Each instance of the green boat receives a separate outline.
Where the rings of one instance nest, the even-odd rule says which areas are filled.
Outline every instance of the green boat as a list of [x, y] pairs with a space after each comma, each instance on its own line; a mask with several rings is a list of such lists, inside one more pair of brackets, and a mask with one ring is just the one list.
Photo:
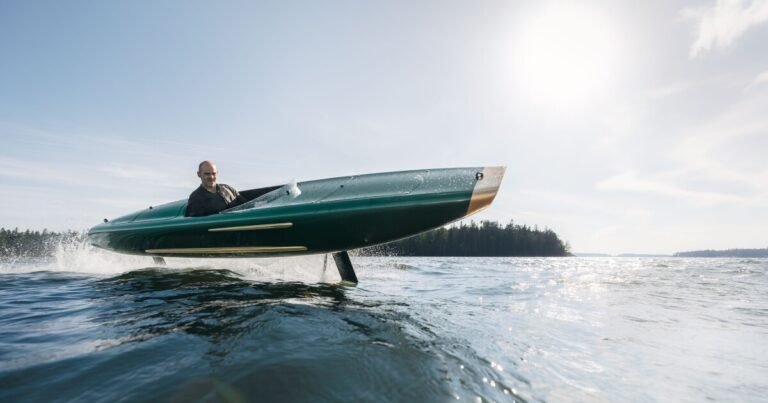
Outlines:
[[245, 204], [205, 217], [185, 217], [187, 199], [147, 208], [97, 225], [88, 232], [91, 245], [121, 253], [152, 256], [160, 264], [163, 257], [265, 257], [332, 253], [344, 281], [358, 282], [346, 251], [384, 243], [411, 236], [446, 224], [472, 214], [490, 205], [496, 194], [504, 174], [505, 167], [470, 167], [465, 168], [431, 169], [370, 174], [309, 181], [242, 191], [242, 195], [248, 200]]

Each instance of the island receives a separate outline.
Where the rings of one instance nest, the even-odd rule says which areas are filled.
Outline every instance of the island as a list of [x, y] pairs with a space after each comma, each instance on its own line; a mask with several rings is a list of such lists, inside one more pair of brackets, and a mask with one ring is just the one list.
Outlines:
[[728, 257], [751, 258], [768, 258], [768, 248], [761, 249], [739, 249], [717, 250], [704, 250], [680, 252], [675, 253], [673, 256], [678, 257]]

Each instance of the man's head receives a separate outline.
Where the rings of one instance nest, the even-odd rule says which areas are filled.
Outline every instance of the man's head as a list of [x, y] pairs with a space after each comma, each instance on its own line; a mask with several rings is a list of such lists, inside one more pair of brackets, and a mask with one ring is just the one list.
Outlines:
[[217, 170], [216, 166], [213, 161], [207, 160], [200, 163], [198, 169], [197, 176], [201, 179], [201, 183], [203, 187], [210, 191], [216, 191]]

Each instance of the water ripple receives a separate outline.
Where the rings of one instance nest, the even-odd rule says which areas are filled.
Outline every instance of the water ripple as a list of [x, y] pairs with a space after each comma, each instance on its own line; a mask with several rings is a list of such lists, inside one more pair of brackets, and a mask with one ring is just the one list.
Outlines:
[[768, 287], [768, 260], [644, 258], [359, 258], [354, 258], [361, 284], [355, 287], [306, 280], [326, 278], [317, 262], [302, 265], [303, 281], [277, 281], [264, 273], [275, 269], [282, 278], [299, 272], [290, 267], [265, 265], [248, 261], [241, 263], [141, 268], [100, 268], [92, 263], [80, 274], [75, 266], [59, 272], [42, 263], [15, 263], [0, 274], [0, 401], [253, 401], [644, 401], [759, 400], [768, 393], [768, 358], [764, 347], [768, 332], [765, 292]]

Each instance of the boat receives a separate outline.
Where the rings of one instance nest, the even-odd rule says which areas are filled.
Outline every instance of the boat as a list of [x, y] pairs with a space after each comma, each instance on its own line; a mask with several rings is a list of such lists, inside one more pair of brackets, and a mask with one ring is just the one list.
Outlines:
[[89, 242], [97, 247], [120, 253], [151, 256], [161, 265], [164, 257], [269, 257], [332, 253], [343, 281], [358, 283], [347, 251], [394, 241], [442, 226], [475, 213], [489, 206], [495, 197], [506, 167], [494, 166], [414, 170], [358, 175], [285, 184], [241, 191], [247, 202], [217, 214], [201, 217], [185, 217], [187, 199], [154, 206], [98, 224], [88, 231]]

